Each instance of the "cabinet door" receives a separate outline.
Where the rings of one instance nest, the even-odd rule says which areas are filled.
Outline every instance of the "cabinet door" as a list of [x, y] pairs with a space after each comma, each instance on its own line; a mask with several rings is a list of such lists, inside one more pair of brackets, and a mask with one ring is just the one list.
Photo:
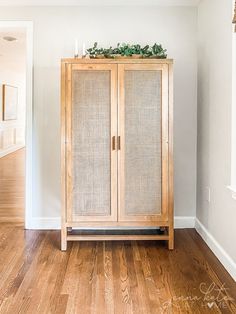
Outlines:
[[66, 111], [66, 163], [67, 167], [66, 172], [66, 180], [67, 200], [66, 204], [67, 212], [67, 221], [75, 222], [78, 221], [117, 221], [117, 153], [115, 145], [115, 141], [117, 137], [117, 65], [95, 64], [73, 64], [67, 66]]
[[119, 117], [118, 134], [120, 138], [120, 149], [118, 155], [119, 190], [118, 195], [119, 221], [167, 221], [168, 195], [168, 65], [164, 64], [125, 64], [119, 66], [118, 71], [119, 93]]

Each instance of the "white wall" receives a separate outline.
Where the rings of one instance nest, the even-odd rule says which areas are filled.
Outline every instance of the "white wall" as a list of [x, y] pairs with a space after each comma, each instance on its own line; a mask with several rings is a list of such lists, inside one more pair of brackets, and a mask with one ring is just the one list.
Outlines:
[[158, 42], [162, 43], [168, 50], [169, 57], [174, 58], [175, 62], [175, 83], [175, 97], [174, 144], [175, 166], [175, 215], [182, 216], [195, 216], [196, 202], [196, 136], [197, 92], [196, 88], [197, 60], [196, 38], [197, 26], [197, 9], [192, 7], [117, 7], [2, 7], [0, 13], [0, 20], [32, 20], [34, 24], [34, 79], [33, 116], [33, 160], [34, 164], [33, 173], [34, 178], [33, 195], [33, 216], [45, 218], [50, 217], [59, 217], [60, 213], [60, 58], [73, 56], [74, 48], [74, 39], [78, 38], [89, 46], [96, 40], [102, 45], [114, 45], [119, 41], [138, 42], [142, 44]]
[[[206, 229], [207, 237], [212, 237], [220, 250], [226, 259], [232, 274], [236, 277], [236, 247], [235, 243], [236, 237], [236, 201], [232, 199], [231, 194], [227, 187], [230, 183], [231, 165], [231, 120], [232, 98], [232, 23], [232, 0], [202, 0], [199, 7], [198, 16], [199, 41], [198, 54], [198, 150], [197, 217]], [[206, 187], [210, 187], [211, 195], [209, 203], [207, 199]]]
[[[1, 62], [1, 57], [0, 59], [0, 157], [2, 157], [9, 153], [14, 151], [24, 146], [25, 144], [25, 109], [26, 105], [25, 100], [25, 70], [16, 70], [15, 66], [9, 64], [5, 62]], [[18, 99], [17, 116], [17, 120], [3, 121], [2, 88], [3, 84], [11, 85], [18, 88]]]

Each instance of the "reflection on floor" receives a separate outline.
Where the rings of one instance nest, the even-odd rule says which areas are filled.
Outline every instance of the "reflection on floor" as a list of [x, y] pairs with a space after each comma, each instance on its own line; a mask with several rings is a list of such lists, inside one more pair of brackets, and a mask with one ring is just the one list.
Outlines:
[[25, 195], [24, 197], [25, 189], [25, 149], [20, 149], [15, 152], [8, 155], [4, 157], [0, 158], [0, 222], [24, 222], [24, 203]]

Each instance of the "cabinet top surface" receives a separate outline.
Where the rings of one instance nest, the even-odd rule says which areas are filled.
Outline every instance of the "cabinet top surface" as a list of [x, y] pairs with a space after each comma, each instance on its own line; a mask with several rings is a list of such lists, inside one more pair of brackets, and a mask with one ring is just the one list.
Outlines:
[[141, 63], [148, 64], [146, 63], [153, 64], [171, 64], [173, 63], [173, 59], [152, 59], [146, 58], [142, 59], [136, 58], [124, 58], [114, 59], [104, 58], [100, 59], [84, 58], [65, 58], [60, 60], [62, 61], [60, 62], [69, 64], [82, 63], [100, 64], [111, 63], [117, 64], [132, 63]]

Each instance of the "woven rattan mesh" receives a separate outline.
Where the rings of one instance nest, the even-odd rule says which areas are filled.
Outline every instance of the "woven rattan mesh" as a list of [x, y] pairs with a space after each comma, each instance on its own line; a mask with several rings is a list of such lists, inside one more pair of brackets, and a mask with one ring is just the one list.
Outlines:
[[126, 71], [125, 76], [125, 210], [127, 215], [135, 215], [158, 214], [161, 212], [161, 71], [133, 71]]
[[72, 141], [73, 175], [73, 215], [110, 215], [110, 150], [110, 71], [74, 71], [72, 81]]

